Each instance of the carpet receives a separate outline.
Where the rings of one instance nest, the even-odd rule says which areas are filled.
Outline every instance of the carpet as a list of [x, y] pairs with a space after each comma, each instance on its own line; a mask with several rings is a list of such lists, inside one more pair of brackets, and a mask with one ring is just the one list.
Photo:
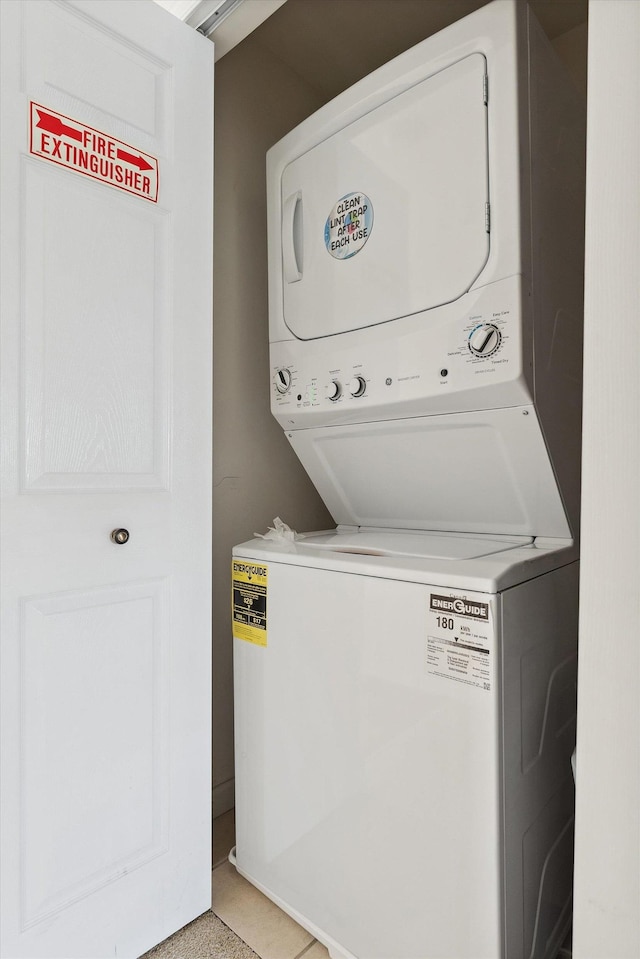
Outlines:
[[256, 953], [228, 928], [213, 912], [209, 911], [145, 954], [141, 959], [256, 959]]

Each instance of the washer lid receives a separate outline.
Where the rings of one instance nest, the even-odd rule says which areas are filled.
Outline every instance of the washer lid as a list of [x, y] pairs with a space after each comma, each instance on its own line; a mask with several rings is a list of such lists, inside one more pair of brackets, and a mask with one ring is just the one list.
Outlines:
[[484, 91], [487, 60], [476, 52], [424, 80], [375, 109], [288, 164], [281, 179], [283, 302], [285, 324], [298, 339], [308, 340], [360, 329], [426, 310], [457, 299], [469, 290], [485, 265], [490, 248], [487, 227], [488, 179], [487, 118]]
[[499, 536], [482, 535], [472, 536], [454, 533], [375, 530], [338, 530], [330, 532], [305, 536], [298, 540], [298, 545], [307, 548], [362, 555], [415, 557], [438, 560], [464, 560], [478, 558], [522, 546], [531, 545], [533, 537], [523, 536]]

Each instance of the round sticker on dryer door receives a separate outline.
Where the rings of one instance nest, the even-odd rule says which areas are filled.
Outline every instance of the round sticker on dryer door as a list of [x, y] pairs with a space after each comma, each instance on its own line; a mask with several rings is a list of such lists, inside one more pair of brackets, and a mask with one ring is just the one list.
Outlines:
[[324, 232], [324, 237], [326, 249], [333, 257], [341, 260], [349, 258], [358, 253], [366, 243], [371, 233], [373, 224], [373, 208], [370, 200], [364, 193], [349, 193], [338, 200], [332, 209], [326, 221]]

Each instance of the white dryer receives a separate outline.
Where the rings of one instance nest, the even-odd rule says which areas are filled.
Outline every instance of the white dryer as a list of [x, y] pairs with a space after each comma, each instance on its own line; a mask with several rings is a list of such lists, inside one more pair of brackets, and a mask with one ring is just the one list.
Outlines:
[[573, 796], [570, 761], [575, 731], [582, 281], [583, 109], [544, 35], [524, 3], [496, 0], [377, 70], [290, 133], [268, 155], [272, 409], [339, 526], [336, 530], [278, 544], [257, 539], [234, 549], [237, 868], [339, 956], [349, 959], [550, 959], [570, 922]]

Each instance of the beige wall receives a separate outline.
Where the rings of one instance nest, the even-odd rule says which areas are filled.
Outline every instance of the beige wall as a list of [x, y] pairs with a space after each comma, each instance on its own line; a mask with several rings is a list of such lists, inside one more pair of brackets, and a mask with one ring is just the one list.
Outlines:
[[[263, 26], [218, 62], [216, 69], [216, 102], [214, 329], [214, 809], [217, 814], [233, 804], [233, 737], [232, 652], [230, 613], [230, 558], [232, 546], [265, 529], [277, 514], [297, 530], [325, 528], [334, 524], [269, 411], [265, 158], [266, 150], [338, 91], [369, 70], [458, 17], [483, 4], [483, 0], [380, 0], [356, 0], [290, 0]], [[332, 18], [357, 17], [362, 42], [355, 65], [339, 61], [322, 84], [318, 66], [336, 34]], [[581, 24], [552, 41], [579, 88], [586, 89], [586, 25]], [[558, 21], [542, 24], [552, 36]], [[541, 13], [548, 13], [544, 4], [538, 4]]]
[[578, 90], [586, 97], [587, 91], [587, 47], [588, 29], [587, 24], [583, 23], [576, 27], [552, 40], [552, 44], [559, 57], [564, 63]]
[[232, 648], [230, 614], [230, 563], [232, 546], [266, 530], [277, 514], [293, 527], [303, 530], [325, 528], [334, 524], [269, 410], [265, 156], [267, 148], [322, 104], [317, 94], [250, 37], [216, 66], [215, 124], [214, 349], [214, 558], [214, 807], [217, 814], [232, 804], [233, 751]]

